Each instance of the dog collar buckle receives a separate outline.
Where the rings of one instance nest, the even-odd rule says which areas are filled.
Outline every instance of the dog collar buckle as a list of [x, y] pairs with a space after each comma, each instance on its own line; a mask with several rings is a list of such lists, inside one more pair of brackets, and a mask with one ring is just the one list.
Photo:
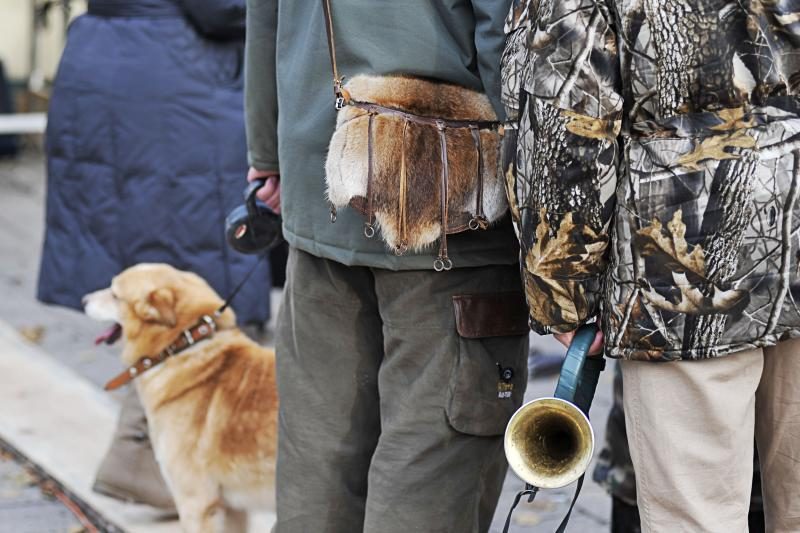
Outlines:
[[[112, 390], [126, 384], [139, 376], [140, 374], [161, 363], [169, 357], [173, 357], [185, 349], [192, 346], [200, 341], [211, 337], [216, 332], [218, 327], [216, 322], [211, 315], [203, 315], [194, 326], [182, 331], [177, 340], [168, 346], [154, 358], [146, 357], [141, 359], [135, 364], [127, 369], [107, 383], [105, 387], [106, 390]], [[199, 335], [195, 339], [195, 334]]]

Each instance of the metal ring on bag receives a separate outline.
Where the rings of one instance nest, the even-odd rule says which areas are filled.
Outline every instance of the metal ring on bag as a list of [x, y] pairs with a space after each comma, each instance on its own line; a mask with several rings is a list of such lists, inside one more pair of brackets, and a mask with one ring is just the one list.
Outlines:
[[404, 255], [407, 251], [409, 246], [405, 243], [400, 243], [395, 247], [394, 251], [395, 255], [400, 256]]
[[446, 271], [448, 271], [452, 269], [453, 265], [453, 263], [451, 259], [447, 258], [445, 258], [443, 262], [445, 272]]
[[335, 209], [331, 209], [330, 212], [330, 219], [331, 223], [335, 223], [337, 219], [337, 213]]
[[371, 225], [368, 223], [366, 223], [364, 229], [364, 234], [366, 238], [370, 238], [374, 237], [375, 233], [375, 228]]
[[469, 222], [468, 225], [469, 229], [474, 231], [479, 229], [481, 225], [477, 217], [473, 217]]
[[433, 267], [436, 272], [441, 272], [445, 269], [444, 266], [444, 262], [441, 258], [437, 258], [433, 263]]

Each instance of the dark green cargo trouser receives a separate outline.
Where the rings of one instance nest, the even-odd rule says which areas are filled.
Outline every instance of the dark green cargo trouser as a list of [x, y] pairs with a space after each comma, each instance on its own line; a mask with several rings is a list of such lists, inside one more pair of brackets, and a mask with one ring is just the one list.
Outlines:
[[[277, 344], [278, 382], [281, 403], [277, 481], [277, 533], [390, 533], [485, 532], [489, 528], [507, 467], [502, 448], [502, 436], [508, 418], [521, 403], [527, 378], [527, 335], [516, 325], [513, 334], [484, 310], [479, 297], [466, 314], [483, 317], [457, 329], [453, 295], [494, 295], [495, 310], [504, 298], [520, 298], [521, 284], [517, 265], [456, 269], [448, 272], [387, 270], [347, 266], [293, 249], [290, 253], [284, 297], [278, 320]], [[512, 370], [513, 377], [505, 382], [497, 369]]]

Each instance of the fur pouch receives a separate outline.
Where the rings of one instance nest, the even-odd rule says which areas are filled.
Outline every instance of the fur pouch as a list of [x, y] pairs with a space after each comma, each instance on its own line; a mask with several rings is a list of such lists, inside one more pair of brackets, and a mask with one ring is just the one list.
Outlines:
[[447, 257], [446, 234], [483, 229], [503, 216], [508, 206], [499, 162], [500, 132], [492, 106], [485, 95], [461, 87], [415, 78], [391, 76], [357, 76], [345, 85], [346, 104], [338, 113], [336, 129], [330, 142], [326, 165], [327, 197], [334, 208], [353, 207], [366, 216], [365, 234], [370, 238], [378, 227], [386, 244], [400, 255], [408, 249], [420, 250], [439, 240], [439, 256], [434, 266], [437, 270], [448, 269], [453, 265]]

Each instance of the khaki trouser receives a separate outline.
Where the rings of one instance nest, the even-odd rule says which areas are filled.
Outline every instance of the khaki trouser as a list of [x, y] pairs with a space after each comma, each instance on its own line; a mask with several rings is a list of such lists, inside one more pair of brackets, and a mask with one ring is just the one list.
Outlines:
[[643, 531], [661, 533], [697, 532], [746, 533], [752, 474], [754, 432], [761, 464], [766, 527], [769, 532], [800, 533], [800, 340], [789, 340], [770, 348], [750, 350], [716, 359], [667, 363], [623, 361], [624, 387], [624, 405]]
[[[457, 333], [452, 296], [462, 294], [494, 294], [511, 290], [522, 299], [518, 265], [460, 269], [439, 273], [431, 271], [391, 271], [361, 267], [349, 267], [292, 249], [287, 266], [287, 282], [278, 321], [277, 342], [278, 386], [281, 400], [277, 476], [277, 533], [438, 533], [487, 532], [507, 468], [502, 448], [502, 436], [507, 420], [521, 403], [527, 378], [527, 334], [464, 339]], [[510, 383], [501, 382], [498, 365], [515, 373]], [[523, 305], [522, 327], [527, 330]]]

